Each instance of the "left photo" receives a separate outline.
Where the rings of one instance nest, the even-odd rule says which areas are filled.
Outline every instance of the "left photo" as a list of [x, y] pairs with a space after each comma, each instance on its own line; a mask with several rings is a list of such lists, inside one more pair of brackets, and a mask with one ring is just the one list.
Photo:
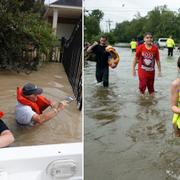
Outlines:
[[0, 166], [0, 179], [6, 180], [7, 179], [47, 180], [56, 179], [67, 179], [71, 178], [82, 179], [82, 158], [83, 154], [82, 137], [82, 42], [82, 0], [34, 0], [28, 1], [22, 0], [0, 1], [0, 18], [1, 22], [0, 29], [0, 84]]

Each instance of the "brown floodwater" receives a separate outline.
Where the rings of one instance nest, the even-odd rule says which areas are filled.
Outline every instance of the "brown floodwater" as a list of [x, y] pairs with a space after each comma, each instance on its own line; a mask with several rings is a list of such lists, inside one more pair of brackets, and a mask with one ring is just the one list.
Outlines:
[[138, 91], [138, 77], [132, 77], [131, 66], [134, 56], [128, 48], [117, 48], [121, 58], [121, 60], [117, 68], [110, 71], [110, 83], [109, 88], [103, 88], [102, 85], [97, 85], [95, 78], [95, 62], [87, 62], [85, 68], [85, 149], [85, 180], [167, 180], [180, 179], [180, 138], [175, 138], [173, 133], [172, 124], [172, 113], [170, 109], [170, 86], [172, 81], [177, 78], [178, 74], [176, 64], [180, 52], [175, 50], [173, 57], [167, 57], [167, 49], [160, 50], [160, 54], [162, 67], [162, 77], [156, 77], [155, 84], [155, 98], [152, 99], [147, 96], [145, 98], [141, 98]]
[[62, 143], [81, 142], [81, 125], [82, 123], [81, 118], [81, 114], [76, 105], [76, 100], [69, 105], [61, 112], [57, 116], [41, 125], [38, 125], [34, 127], [23, 127], [18, 125], [15, 121], [15, 115], [16, 95], [16, 86], [23, 86], [25, 83], [30, 82], [35, 84], [43, 88], [44, 92], [43, 94], [48, 98], [57, 101], [61, 101], [67, 96], [73, 96], [73, 92], [64, 70], [61, 64], [57, 63], [47, 63], [42, 66], [39, 71], [34, 72], [28, 75], [24, 73], [16, 74], [18, 73], [7, 71], [1, 71], [0, 74], [0, 110], [5, 112], [3, 119], [8, 126], [12, 131], [15, 137], [16, 141], [12, 146], [21, 146], [32, 145], [51, 144]]

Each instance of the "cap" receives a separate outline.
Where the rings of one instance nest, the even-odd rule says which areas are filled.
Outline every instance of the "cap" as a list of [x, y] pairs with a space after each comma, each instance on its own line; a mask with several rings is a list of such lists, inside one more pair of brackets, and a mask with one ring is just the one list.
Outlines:
[[28, 84], [25, 84], [22, 90], [23, 95], [26, 95], [24, 96], [29, 95], [35, 94], [36, 95], [37, 95], [42, 93], [43, 91], [43, 89], [41, 88], [39, 88], [35, 85], [31, 83], [26, 83]]

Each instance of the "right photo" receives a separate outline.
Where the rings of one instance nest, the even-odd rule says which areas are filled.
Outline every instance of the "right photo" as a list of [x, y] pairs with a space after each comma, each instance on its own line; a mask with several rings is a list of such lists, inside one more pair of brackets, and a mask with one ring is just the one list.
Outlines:
[[180, 153], [179, 149], [180, 145], [180, 59], [180, 5], [178, 0], [174, 0], [170, 1], [166, 0], [153, 1], [128, 0], [124, 1], [114, 0], [110, 1], [104, 0], [85, 0], [84, 19], [84, 180], [91, 180], [176, 180], [180, 179]]

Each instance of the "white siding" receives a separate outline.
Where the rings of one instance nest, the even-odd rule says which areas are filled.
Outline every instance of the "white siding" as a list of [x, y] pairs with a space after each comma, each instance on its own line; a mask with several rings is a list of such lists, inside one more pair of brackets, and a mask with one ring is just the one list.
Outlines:
[[63, 36], [64, 37], [68, 40], [70, 37], [73, 30], [75, 26], [74, 24], [63, 24], [59, 23], [57, 27], [57, 35], [60, 40]]

